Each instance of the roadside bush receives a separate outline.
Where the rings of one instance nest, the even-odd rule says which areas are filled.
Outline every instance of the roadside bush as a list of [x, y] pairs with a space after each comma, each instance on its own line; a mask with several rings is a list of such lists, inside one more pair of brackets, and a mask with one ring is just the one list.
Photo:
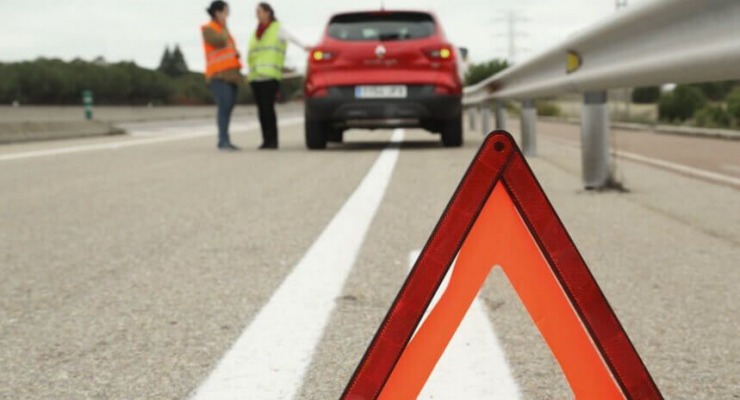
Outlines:
[[41, 59], [33, 61], [3, 64], [0, 76], [0, 103], [11, 103], [16, 100], [22, 103], [63, 105], [68, 104], [81, 104], [82, 91], [87, 90], [93, 91], [95, 103], [104, 105], [121, 104], [167, 103], [175, 89], [176, 81], [162, 73], [140, 67], [131, 62], [125, 62], [108, 64], [102, 61], [90, 62], [79, 60], [68, 62], [57, 59]]
[[661, 96], [659, 104], [659, 119], [670, 122], [677, 121], [685, 121], [692, 118], [696, 112], [707, 104], [707, 98], [700, 89], [692, 86], [682, 85], [678, 85], [673, 92], [665, 93]]
[[466, 73], [464, 81], [466, 86], [473, 85], [484, 80], [489, 77], [505, 69], [509, 66], [508, 61], [497, 59], [487, 62], [471, 65]]
[[194, 73], [185, 74], [174, 79], [174, 89], [173, 93], [169, 99], [169, 104], [180, 105], [194, 105], [213, 104], [213, 99], [202, 74]]
[[300, 78], [283, 79], [280, 84], [280, 95], [278, 100], [281, 102], [285, 102], [290, 101], [294, 99], [299, 98], [303, 95], [303, 91], [305, 80]]
[[725, 100], [727, 96], [733, 89], [737, 85], [738, 81], [719, 81], [715, 82], [709, 82], [693, 84], [690, 85], [700, 89], [709, 100], [714, 101], [721, 101]]
[[[82, 101], [82, 91], [89, 90], [93, 92], [95, 105], [140, 105], [155, 104], [194, 105], [211, 104], [215, 101], [207, 87], [203, 73], [187, 72], [171, 76], [159, 71], [140, 67], [132, 62], [107, 63], [101, 59], [90, 62], [78, 59], [69, 62], [57, 59], [41, 59], [15, 63], [0, 63], [0, 104], [12, 104], [15, 100], [23, 104], [46, 105], [79, 105]], [[281, 94], [280, 101], [288, 101], [301, 96], [304, 83], [303, 79], [285, 79], [281, 84]], [[238, 100], [239, 104], [253, 104], [254, 100], [250, 86], [245, 84], [240, 88]]]
[[555, 102], [539, 100], [535, 102], [536, 107], [538, 116], [545, 116], [556, 117], [561, 115], [561, 110], [559, 106]]
[[732, 124], [732, 116], [725, 108], [721, 106], [708, 105], [696, 112], [695, 118], [697, 126], [709, 128], [729, 128]]
[[16, 100], [19, 100], [19, 90], [18, 79], [16, 71], [7, 64], [0, 63], [0, 103], [9, 104]]
[[634, 89], [632, 93], [632, 99], [633, 103], [640, 104], [653, 104], [658, 102], [661, 96], [661, 90], [659, 86], [653, 86], [649, 87], [639, 87]]
[[728, 95], [727, 100], [727, 109], [728, 113], [734, 117], [736, 121], [740, 121], [740, 87], [735, 89]]
[[241, 86], [238, 92], [238, 98], [237, 100], [238, 104], [251, 104], [255, 103], [254, 97], [251, 86], [252, 85], [246, 84]]
[[[102, 60], [91, 62], [78, 59], [69, 62], [57, 59], [45, 59], [41, 58], [34, 61], [11, 63], [0, 63], [0, 104], [10, 104], [17, 100], [22, 104], [51, 105], [79, 105], [82, 101], [81, 97], [84, 90], [92, 90], [96, 105], [122, 105], [171, 104], [185, 105], [196, 104], [213, 104], [213, 99], [206, 85], [203, 73], [188, 73], [171, 77], [162, 72], [141, 67], [132, 62], [107, 63]], [[244, 85], [240, 91], [239, 103], [253, 103], [253, 97], [249, 85]], [[284, 94], [290, 98], [302, 87], [302, 81], [294, 80], [286, 85], [288, 91]]]

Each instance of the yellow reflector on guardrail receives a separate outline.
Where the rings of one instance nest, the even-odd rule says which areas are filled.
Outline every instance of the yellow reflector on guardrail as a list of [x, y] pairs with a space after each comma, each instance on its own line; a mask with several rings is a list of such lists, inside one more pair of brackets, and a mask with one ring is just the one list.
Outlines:
[[583, 62], [582, 58], [580, 54], [573, 50], [569, 50], [567, 56], [566, 70], [568, 74], [575, 72], [581, 68]]

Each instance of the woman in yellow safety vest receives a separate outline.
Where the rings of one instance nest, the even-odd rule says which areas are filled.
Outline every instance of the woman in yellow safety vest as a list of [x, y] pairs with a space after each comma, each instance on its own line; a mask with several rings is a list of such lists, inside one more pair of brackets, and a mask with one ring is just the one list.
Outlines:
[[294, 36], [287, 32], [277, 20], [273, 9], [268, 3], [259, 3], [256, 11], [258, 22], [258, 26], [251, 39], [248, 52], [249, 78], [250, 83], [258, 109], [263, 138], [263, 143], [260, 149], [278, 149], [278, 135], [277, 118], [275, 110], [275, 101], [283, 71], [287, 41], [291, 42], [308, 51], [310, 47], [304, 45]]
[[225, 151], [235, 151], [239, 149], [230, 142], [229, 128], [232, 112], [237, 101], [238, 88], [244, 82], [240, 71], [242, 66], [235, 42], [228, 29], [226, 22], [229, 15], [229, 8], [227, 3], [223, 1], [213, 1], [207, 11], [211, 18], [210, 22], [202, 26], [203, 43], [206, 60], [206, 70], [205, 74], [209, 88], [215, 99], [218, 109], [217, 115], [218, 135], [218, 149]]

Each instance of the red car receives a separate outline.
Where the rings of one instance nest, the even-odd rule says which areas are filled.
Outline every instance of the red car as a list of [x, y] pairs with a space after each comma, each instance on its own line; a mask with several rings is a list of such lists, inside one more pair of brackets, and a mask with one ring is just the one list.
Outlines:
[[462, 111], [462, 85], [458, 72], [456, 48], [448, 42], [435, 15], [426, 12], [404, 11], [369, 11], [336, 14], [330, 19], [322, 40], [310, 53], [305, 88], [305, 124], [306, 146], [311, 149], [324, 149], [328, 142], [342, 142], [345, 131], [350, 128], [377, 129], [382, 128], [419, 127], [441, 135], [442, 143], [448, 147], [457, 147], [463, 144]]

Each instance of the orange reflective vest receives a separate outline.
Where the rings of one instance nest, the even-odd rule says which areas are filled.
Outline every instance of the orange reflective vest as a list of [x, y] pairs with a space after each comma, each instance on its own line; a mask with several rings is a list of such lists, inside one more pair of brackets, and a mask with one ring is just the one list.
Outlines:
[[[234, 69], [241, 69], [242, 65], [240, 61], [235, 42], [232, 36], [229, 33], [226, 47], [217, 48], [203, 40], [206, 60], [206, 77], [209, 78], [215, 74], [224, 71]], [[209, 28], [220, 34], [224, 31], [223, 27], [214, 21], [202, 26], [202, 30]]]

